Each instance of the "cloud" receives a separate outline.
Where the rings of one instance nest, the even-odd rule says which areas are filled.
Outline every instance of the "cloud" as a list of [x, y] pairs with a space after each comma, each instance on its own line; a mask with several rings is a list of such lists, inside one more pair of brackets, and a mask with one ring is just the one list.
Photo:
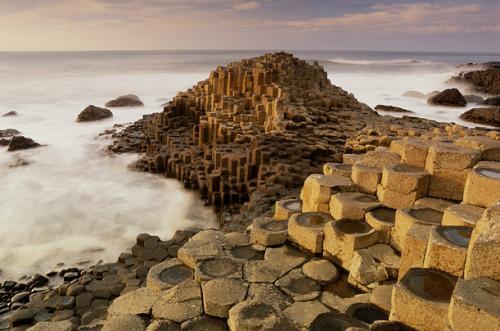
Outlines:
[[260, 4], [254, 1], [249, 2], [241, 3], [233, 5], [233, 8], [237, 10], [251, 10], [256, 9], [260, 7]]
[[281, 25], [286, 27], [310, 30], [331, 30], [341, 32], [362, 32], [378, 34], [385, 33], [431, 34], [440, 33], [453, 33], [479, 31], [496, 31], [499, 25], [497, 20], [500, 15], [500, 6], [494, 6], [488, 10], [479, 4], [449, 4], [420, 3], [416, 4], [376, 5], [371, 7], [371, 11], [363, 13], [349, 13], [336, 17], [316, 18], [304, 20], [287, 20], [279, 22], [268, 22], [272, 25]]

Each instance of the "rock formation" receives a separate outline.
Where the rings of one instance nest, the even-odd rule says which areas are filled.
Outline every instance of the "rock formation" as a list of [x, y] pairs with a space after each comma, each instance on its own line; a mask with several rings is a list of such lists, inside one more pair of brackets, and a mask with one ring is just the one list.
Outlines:
[[107, 107], [131, 107], [142, 106], [144, 105], [142, 101], [140, 100], [138, 96], [131, 94], [127, 94], [129, 95], [120, 96], [113, 100], [108, 101], [105, 105]]
[[470, 122], [493, 126], [500, 127], [500, 108], [496, 107], [497, 108], [474, 108], [467, 111], [460, 115], [460, 118]]
[[9, 117], [16, 116], [19, 114], [15, 111], [10, 111], [2, 115], [2, 117]]
[[375, 110], [382, 111], [394, 112], [407, 113], [413, 113], [413, 111], [409, 110], [399, 107], [387, 105], [377, 105], [376, 107], [375, 105]]
[[95, 105], [90, 105], [84, 109], [78, 116], [76, 120], [76, 122], [84, 122], [100, 120], [111, 117], [113, 116], [112, 112], [107, 109], [94, 106]]
[[465, 107], [467, 103], [464, 97], [457, 88], [450, 88], [452, 89], [447, 89], [433, 96], [428, 99], [428, 103], [434, 105], [438, 105], [454, 107]]
[[482, 102], [483, 105], [496, 106], [500, 106], [500, 96], [495, 96], [497, 97], [492, 97], [488, 98]]
[[485, 63], [481, 65], [471, 64], [472, 65], [461, 66], [461, 69], [465, 69], [457, 76], [451, 78], [452, 81], [467, 83], [471, 85], [472, 89], [476, 91], [493, 95], [500, 95], [500, 65], [496, 62], [492, 62], [490, 63]]

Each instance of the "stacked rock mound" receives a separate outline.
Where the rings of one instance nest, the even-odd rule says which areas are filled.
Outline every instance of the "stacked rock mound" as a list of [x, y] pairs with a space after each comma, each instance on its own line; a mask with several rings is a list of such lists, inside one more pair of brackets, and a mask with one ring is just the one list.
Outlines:
[[230, 64], [226, 67], [218, 67], [208, 78], [187, 91], [179, 94], [166, 105], [163, 112], [145, 117], [125, 130], [110, 149], [115, 152], [130, 151], [146, 152], [146, 157], [135, 165], [136, 168], [165, 174], [183, 181], [187, 187], [199, 189], [203, 197], [216, 207], [240, 204], [248, 200], [251, 193], [257, 190], [277, 190], [300, 186], [307, 173], [320, 169], [321, 164], [331, 159], [340, 160], [346, 134], [362, 129], [368, 121], [378, 115], [346, 92], [330, 83], [323, 68], [317, 64], [311, 65], [286, 53], [277, 53]]

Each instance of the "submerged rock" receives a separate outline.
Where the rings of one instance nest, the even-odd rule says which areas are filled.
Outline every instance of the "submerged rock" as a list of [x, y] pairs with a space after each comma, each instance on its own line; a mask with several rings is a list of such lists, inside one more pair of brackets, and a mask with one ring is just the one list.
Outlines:
[[469, 103], [477, 103], [479, 104], [483, 102], [484, 100], [484, 98], [480, 96], [474, 95], [464, 95], [464, 97], [468, 104]]
[[414, 98], [425, 98], [425, 96], [422, 92], [414, 91], [407, 91], [403, 93], [402, 96]]
[[97, 107], [93, 105], [90, 105], [84, 109], [78, 116], [76, 120], [76, 122], [83, 122], [94, 121], [103, 119], [108, 118], [113, 116], [112, 112], [110, 110], [103, 108]]
[[387, 105], [377, 105], [375, 108], [375, 110], [382, 111], [395, 112], [414, 113], [413, 111], [405, 109], [400, 107]]
[[457, 88], [453, 88], [451, 89], [447, 89], [432, 97], [428, 98], [428, 103], [434, 105], [438, 105], [454, 107], [464, 107], [467, 103], [464, 97]]
[[500, 127], [500, 108], [496, 107], [497, 108], [475, 108], [471, 109], [460, 115], [460, 118], [464, 120], [476, 123], [495, 126]]
[[16, 116], [19, 114], [15, 111], [10, 111], [2, 115], [2, 117]]
[[113, 100], [108, 101], [105, 105], [107, 107], [129, 107], [144, 106], [144, 104], [137, 95], [129, 94], [127, 95], [120, 96]]
[[14, 136], [10, 141], [10, 142], [7, 149], [9, 152], [13, 151], [29, 149], [38, 147], [42, 146], [40, 144], [34, 141], [30, 138], [29, 138], [22, 136]]
[[495, 96], [497, 97], [491, 97], [486, 99], [482, 104], [487, 105], [496, 106], [500, 106], [500, 96]]

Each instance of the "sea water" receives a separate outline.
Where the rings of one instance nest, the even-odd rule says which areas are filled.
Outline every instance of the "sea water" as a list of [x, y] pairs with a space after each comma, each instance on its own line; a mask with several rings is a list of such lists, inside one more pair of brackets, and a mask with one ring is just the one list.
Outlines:
[[[12, 110], [20, 114], [15, 117], [0, 117], [0, 129], [12, 128], [46, 146], [30, 150], [11, 153], [0, 147], [0, 279], [16, 278], [24, 274], [49, 271], [62, 261], [68, 266], [81, 262], [114, 261], [121, 251], [131, 246], [137, 233], [148, 232], [167, 239], [178, 229], [193, 227], [216, 227], [215, 217], [194, 192], [186, 191], [179, 182], [154, 175], [129, 171], [126, 166], [138, 156], [127, 154], [110, 157], [101, 152], [112, 140], [98, 134], [118, 123], [133, 122], [145, 114], [161, 111], [162, 105], [177, 93], [208, 77], [209, 72], [217, 66], [241, 59], [260, 55], [266, 51], [136, 51], [122, 52], [0, 53], [0, 115]], [[439, 120], [459, 122], [458, 115], [466, 110], [429, 106], [424, 99], [414, 99], [401, 96], [406, 90], [414, 90], [426, 93], [448, 87], [446, 80], [457, 71], [456, 64], [499, 60], [496, 54], [421, 53], [324, 51], [296, 51], [296, 55], [309, 61], [316, 60], [325, 67], [332, 82], [351, 92], [361, 101], [373, 107], [378, 104], [387, 104], [410, 109], [418, 116]], [[89, 105], [103, 106], [106, 101], [127, 93], [137, 94], [146, 106], [134, 108], [113, 108], [113, 118], [89, 123], [75, 123], [77, 114]], [[18, 157], [29, 161], [28, 166], [8, 168]]]

